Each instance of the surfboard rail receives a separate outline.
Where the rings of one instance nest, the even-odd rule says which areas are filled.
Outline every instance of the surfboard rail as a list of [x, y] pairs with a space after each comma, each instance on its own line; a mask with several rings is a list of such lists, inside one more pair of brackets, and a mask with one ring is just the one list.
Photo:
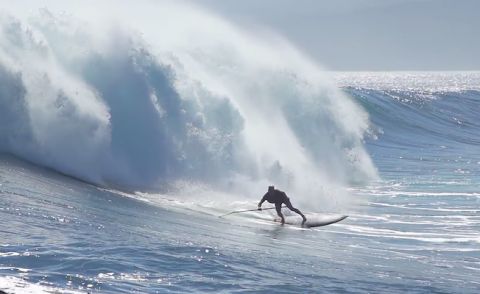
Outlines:
[[[290, 225], [296, 225], [308, 228], [320, 227], [336, 223], [346, 219], [349, 215], [329, 214], [306, 214], [307, 220], [303, 225], [302, 220], [299, 216], [289, 216], [285, 217], [285, 224]], [[280, 222], [280, 219], [277, 218], [273, 221]]]

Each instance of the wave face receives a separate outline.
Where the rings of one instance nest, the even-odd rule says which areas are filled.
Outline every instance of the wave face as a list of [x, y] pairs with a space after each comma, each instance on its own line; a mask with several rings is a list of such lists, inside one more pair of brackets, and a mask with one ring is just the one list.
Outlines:
[[399, 175], [413, 177], [424, 176], [446, 176], [461, 173], [467, 178], [480, 176], [480, 158], [477, 153], [480, 142], [480, 72], [449, 72], [419, 73], [382, 73], [346, 74], [336, 77], [348, 93], [357, 99], [369, 113], [379, 140], [368, 141], [368, 148], [383, 176], [391, 172], [393, 178], [399, 179]]
[[365, 181], [376, 178], [376, 170], [362, 142], [369, 129], [368, 115], [359, 106], [329, 83], [320, 70], [284, 40], [268, 33], [245, 32], [214, 16], [193, 6], [168, 2], [156, 3], [141, 1], [134, 7], [116, 6], [108, 2], [97, 4], [95, 13], [87, 9], [90, 2], [70, 2], [75, 10], [54, 2], [31, 15], [24, 15], [22, 7], [14, 7], [0, 16], [0, 150], [94, 183], [144, 188], [158, 187], [161, 183], [180, 180], [196, 181], [212, 184], [227, 182], [230, 188], [239, 183], [274, 184], [297, 191], [321, 191], [348, 183]]

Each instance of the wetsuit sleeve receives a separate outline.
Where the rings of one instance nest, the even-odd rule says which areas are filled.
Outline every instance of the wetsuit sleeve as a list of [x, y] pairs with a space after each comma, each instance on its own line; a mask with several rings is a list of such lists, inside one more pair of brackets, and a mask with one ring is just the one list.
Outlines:
[[258, 206], [258, 207], [262, 207], [260, 206], [262, 205], [265, 200], [266, 202], [266, 198], [268, 193], [266, 193], [262, 198], [259, 203]]

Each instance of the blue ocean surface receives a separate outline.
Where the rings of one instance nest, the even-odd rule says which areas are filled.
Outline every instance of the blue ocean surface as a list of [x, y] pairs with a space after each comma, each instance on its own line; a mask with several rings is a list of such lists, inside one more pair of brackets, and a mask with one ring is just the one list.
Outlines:
[[9, 159], [2, 159], [2, 184], [1, 227], [3, 239], [1, 250], [1, 283], [4, 290], [13, 293], [70, 293], [83, 292], [116, 293], [215, 292], [219, 291], [236, 292], [363, 292], [380, 291], [384, 292], [443, 293], [459, 292], [474, 293], [478, 288], [478, 193], [440, 193], [441, 189], [420, 195], [387, 188], [366, 193], [372, 199], [362, 213], [353, 215], [343, 223], [318, 229], [301, 229], [284, 227], [266, 222], [254, 222], [248, 218], [221, 219], [213, 215], [175, 207], [155, 205], [146, 201], [100, 190], [96, 187]]
[[[273, 39], [266, 43], [209, 14], [172, 6], [163, 16], [175, 25], [175, 38], [170, 38], [172, 27], [152, 29], [147, 21], [135, 27], [124, 13], [110, 26], [84, 15], [59, 14], [46, 9], [26, 18], [14, 10], [0, 16], [0, 290], [10, 293], [221, 293], [478, 293], [480, 288], [480, 72], [419, 72], [325, 73], [281, 40]], [[342, 213], [350, 217], [338, 223], [313, 229], [279, 224], [271, 210], [247, 212], [222, 216], [233, 211], [254, 209], [270, 183], [287, 192], [294, 205], [311, 217]], [[176, 12], [209, 22], [177, 24]]]

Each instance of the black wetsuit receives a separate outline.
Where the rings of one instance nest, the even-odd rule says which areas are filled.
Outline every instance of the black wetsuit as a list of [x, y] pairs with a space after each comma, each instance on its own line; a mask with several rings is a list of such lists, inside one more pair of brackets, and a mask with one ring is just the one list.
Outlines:
[[282, 216], [281, 212], [281, 208], [282, 204], [285, 204], [287, 208], [303, 216], [299, 210], [293, 207], [290, 201], [289, 197], [287, 197], [286, 193], [282, 191], [274, 189], [273, 191], [269, 192], [266, 193], [263, 197], [260, 202], [260, 206], [264, 201], [268, 201], [270, 203], [274, 203], [278, 216]]

